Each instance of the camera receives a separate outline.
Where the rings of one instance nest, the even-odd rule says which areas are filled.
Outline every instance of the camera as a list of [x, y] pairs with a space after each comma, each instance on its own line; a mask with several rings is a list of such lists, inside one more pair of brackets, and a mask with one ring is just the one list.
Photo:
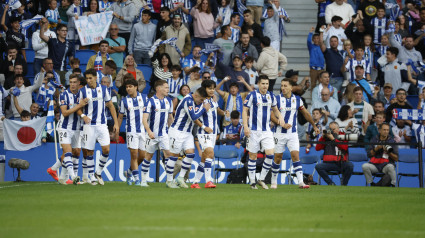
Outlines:
[[388, 153], [392, 153], [393, 152], [393, 148], [389, 145], [384, 145], [383, 147]]
[[331, 134], [332, 133], [331, 130], [324, 129], [323, 132], [323, 134]]
[[343, 135], [338, 135], [338, 139], [344, 141], [357, 141], [358, 139], [358, 134], [345, 134]]

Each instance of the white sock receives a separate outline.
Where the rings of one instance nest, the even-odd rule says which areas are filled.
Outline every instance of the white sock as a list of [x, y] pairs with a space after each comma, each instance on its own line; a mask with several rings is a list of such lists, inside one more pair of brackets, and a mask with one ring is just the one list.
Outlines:
[[72, 181], [75, 177], [73, 168], [72, 157], [72, 153], [70, 152], [67, 153], [65, 153], [64, 157], [64, 161], [63, 161], [66, 167], [66, 169], [68, 173], [68, 174], [71, 178]]
[[213, 159], [207, 158], [205, 162], [204, 170], [206, 183], [210, 182], [211, 181], [212, 181], [211, 173], [212, 169], [212, 165]]
[[108, 159], [109, 158], [109, 154], [104, 154], [102, 153], [100, 157], [98, 169], [96, 170], [96, 174], [99, 175], [101, 175]]
[[55, 164], [51, 167], [52, 170], [57, 171], [58, 171], [58, 170], [61, 166], [61, 161], [57, 160], [56, 160]]
[[250, 184], [256, 183], [255, 182], [256, 165], [256, 161], [254, 160], [249, 159], [248, 162], [248, 174], [250, 182]]
[[72, 155], [73, 168], [75, 176], [78, 176], [79, 164], [79, 157], [73, 156]]
[[171, 156], [168, 160], [166, 165], [167, 181], [169, 182], [173, 180], [174, 167], [176, 162], [178, 158], [176, 157]]
[[277, 179], [279, 172], [280, 168], [280, 164], [276, 164], [273, 160], [272, 165], [272, 171], [271, 184], [277, 184]]
[[88, 174], [87, 161], [86, 157], [83, 157], [82, 163], [82, 167], [83, 171], [82, 177], [83, 181], [85, 178], [87, 181], [88, 177]]
[[204, 174], [204, 163], [202, 162], [200, 162], [197, 168], [195, 175], [194, 182], [192, 183], [199, 183], [202, 178]]
[[185, 158], [184, 158], [182, 162], [182, 166], [179, 175], [179, 177], [184, 178], [184, 177], [186, 173], [191, 167], [192, 162], [195, 156], [195, 154], [191, 153], [193, 154], [187, 154]]
[[95, 165], [94, 163], [94, 159], [93, 156], [87, 156], [86, 158], [86, 162], [88, 173], [88, 177], [91, 178], [93, 177]]
[[262, 169], [261, 172], [259, 180], [260, 178], [260, 180], [264, 180], [268, 173], [271, 167], [272, 163], [274, 159], [274, 155], [266, 155], [266, 157], [263, 163]]
[[63, 163], [61, 167], [62, 167], [62, 168], [60, 172], [59, 179], [62, 180], [67, 180], [68, 176], [68, 174], [65, 164]]
[[145, 159], [142, 162], [141, 166], [142, 168], [141, 167], [142, 175], [142, 182], [147, 182], [147, 177], [149, 173], [150, 166], [150, 162], [152, 162]]
[[[139, 181], [139, 172], [137, 168], [136, 170], [134, 170], [132, 171], [132, 175], [134, 179], [134, 181]], [[143, 174], [142, 176], [142, 182], [143, 180]]]
[[304, 185], [303, 178], [303, 174], [302, 165], [300, 161], [296, 161], [298, 162], [293, 162], [293, 170], [294, 170], [297, 177], [298, 183], [300, 185]]

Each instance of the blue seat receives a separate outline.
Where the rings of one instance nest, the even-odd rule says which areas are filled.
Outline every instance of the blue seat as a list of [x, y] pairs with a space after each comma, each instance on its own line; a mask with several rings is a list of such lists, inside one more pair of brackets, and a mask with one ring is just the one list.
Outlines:
[[221, 172], [225, 172], [223, 173], [230, 172], [237, 169], [239, 167], [227, 168], [220, 168], [220, 159], [225, 159], [223, 160], [232, 159], [238, 160], [239, 158], [240, 157], [238, 152], [232, 148], [231, 150], [227, 149], [221, 149], [220, 150], [221, 146], [216, 146], [214, 150], [214, 155], [217, 160], [217, 163], [214, 163], [214, 176], [216, 184], [218, 181], [218, 173]]
[[[349, 147], [349, 151], [348, 160], [352, 162], [354, 167], [353, 166], [353, 171], [352, 175], [361, 176], [365, 179], [363, 175], [362, 165], [368, 161], [369, 160], [367, 156], [367, 154], [364, 148], [353, 148]], [[349, 185], [356, 185], [361, 186], [366, 183], [366, 181], [363, 183], [356, 184], [352, 184], [351, 179], [349, 182]]]
[[146, 86], [142, 93], [144, 94], [148, 94], [150, 90], [150, 80], [152, 73], [152, 67], [150, 65], [142, 64], [140, 65], [138, 65], [137, 68], [138, 69], [141, 71], [142, 71], [144, 78], [146, 81]]
[[[419, 160], [418, 155], [416, 150], [404, 149], [399, 149], [399, 159], [397, 163], [397, 184], [398, 188], [400, 186], [401, 178], [404, 177], [413, 178], [417, 177], [418, 179], [418, 188], [420, 184], [419, 181], [421, 179], [419, 175]], [[404, 183], [403, 182], [404, 187], [409, 186], [407, 187], [412, 187], [413, 183], [413, 179], [407, 179], [408, 181]], [[411, 172], [413, 171], [418, 171], [415, 173]]]
[[33, 49], [29, 48], [26, 48], [24, 49], [25, 51], [27, 63], [34, 63], [35, 55], [35, 53]]
[[[74, 56], [80, 60], [80, 67], [81, 69], [81, 65], [87, 65], [88, 62], [90, 57], [96, 54], [96, 52], [92, 50], [88, 50], [84, 49], [85, 50], [77, 50]], [[85, 71], [85, 66], [84, 69]]]

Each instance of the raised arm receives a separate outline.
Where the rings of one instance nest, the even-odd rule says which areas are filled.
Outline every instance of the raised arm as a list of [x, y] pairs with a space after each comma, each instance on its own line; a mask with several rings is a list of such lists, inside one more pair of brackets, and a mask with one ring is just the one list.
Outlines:
[[223, 98], [225, 94], [225, 92], [221, 90], [222, 85], [231, 78], [228, 76], [227, 76], [217, 85], [216, 89], [217, 93]]
[[4, 11], [2, 15], [1, 22], [1, 26], [6, 33], [8, 30], [8, 28], [5, 23], [5, 17], [9, 8], [9, 6], [7, 3], [4, 8]]
[[44, 42], [48, 43], [48, 42], [50, 38], [43, 33], [45, 33], [47, 29], [48, 23], [47, 19], [43, 18], [42, 20], [41, 18], [40, 25], [40, 37]]

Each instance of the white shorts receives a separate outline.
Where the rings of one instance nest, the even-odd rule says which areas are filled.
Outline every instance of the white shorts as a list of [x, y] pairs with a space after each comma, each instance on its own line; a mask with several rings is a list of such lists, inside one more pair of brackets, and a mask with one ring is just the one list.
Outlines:
[[169, 141], [170, 147], [170, 152], [174, 154], [180, 154], [181, 150], [185, 151], [190, 149], [194, 149], [194, 138], [192, 134], [193, 133], [183, 132], [179, 131], [172, 128], [169, 131], [170, 143]]
[[98, 141], [101, 146], [106, 146], [110, 145], [110, 138], [108, 129], [107, 125], [102, 124], [104, 125], [85, 125], [83, 126], [82, 141], [82, 148], [89, 150], [94, 150], [95, 148], [96, 141]]
[[300, 149], [298, 134], [296, 133], [290, 133], [284, 134], [280, 133], [276, 133], [275, 135], [274, 133], [275, 149], [275, 153], [283, 153], [285, 150], [285, 145], [289, 150], [290, 152], [295, 151], [299, 151], [299, 147]]
[[249, 138], [247, 140], [247, 149], [249, 152], [256, 153], [259, 151], [269, 150], [270, 149], [274, 149], [275, 145], [274, 146], [273, 133], [271, 132], [255, 131], [251, 131]]
[[215, 144], [216, 144], [216, 140], [217, 136], [216, 134], [198, 134], [197, 137], [203, 153], [203, 150], [204, 152], [206, 148], [214, 148]]
[[154, 139], [150, 139], [148, 135], [146, 133], [146, 150], [149, 154], [153, 154], [154, 153], [158, 150], [167, 150], [167, 152], [170, 148], [169, 144], [170, 140], [168, 135], [161, 136]]
[[145, 149], [145, 134], [143, 133], [126, 133], [127, 143], [127, 148], [132, 149], [136, 149], [144, 151]]
[[70, 144], [72, 148], [81, 148], [81, 143], [80, 130], [72, 131], [74, 130], [59, 129], [58, 132], [59, 139], [59, 143], [60, 145], [65, 144]]

